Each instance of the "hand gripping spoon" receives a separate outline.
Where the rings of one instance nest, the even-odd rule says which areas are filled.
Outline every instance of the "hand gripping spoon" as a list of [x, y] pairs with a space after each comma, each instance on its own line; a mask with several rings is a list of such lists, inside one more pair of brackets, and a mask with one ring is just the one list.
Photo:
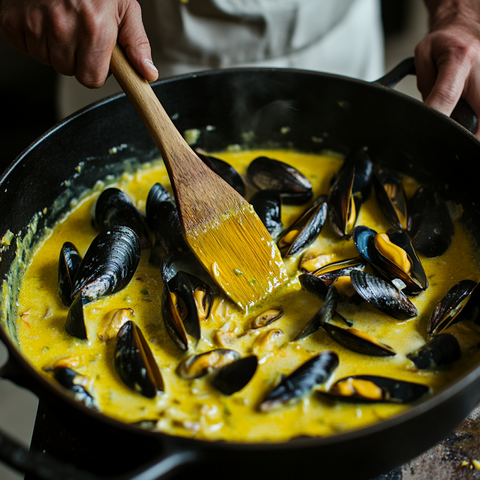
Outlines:
[[132, 66], [118, 44], [112, 54], [111, 71], [145, 124], [159, 150], [168, 172], [173, 189], [184, 236], [190, 248], [221, 289], [243, 310], [256, 304], [288, 280], [286, 269], [277, 247], [251, 205], [229, 185], [203, 163], [193, 151], [176, 128], [148, 83]]

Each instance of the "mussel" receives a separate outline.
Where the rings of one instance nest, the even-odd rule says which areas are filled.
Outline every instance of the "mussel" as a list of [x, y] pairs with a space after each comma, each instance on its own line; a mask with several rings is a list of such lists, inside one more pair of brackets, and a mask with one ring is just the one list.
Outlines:
[[378, 205], [391, 225], [396, 229], [407, 230], [407, 199], [399, 173], [385, 167], [381, 167], [374, 171], [373, 179]]
[[251, 162], [247, 170], [248, 177], [254, 186], [260, 190], [273, 190], [279, 192], [282, 198], [284, 204], [301, 205], [312, 199], [313, 195], [313, 189], [309, 180], [295, 168], [283, 162], [266, 157], [258, 157]]
[[82, 260], [81, 256], [74, 244], [70, 242], [65, 242], [62, 247], [60, 254], [58, 268], [58, 291], [63, 304], [67, 307], [71, 305], [74, 279]]
[[240, 195], [245, 196], [245, 185], [241, 176], [231, 165], [224, 161], [218, 158], [200, 153], [197, 151], [196, 153], [203, 162], [212, 170], [217, 174], [238, 192]]
[[457, 339], [452, 335], [443, 332], [442, 334], [436, 335], [420, 348], [406, 355], [415, 365], [418, 369], [422, 370], [447, 366], [453, 363], [461, 358], [461, 348]]
[[375, 276], [359, 270], [353, 270], [350, 274], [353, 286], [359, 295], [366, 301], [381, 312], [400, 320], [405, 320], [413, 317], [418, 314], [416, 307], [408, 298], [408, 297], [399, 290], [393, 285]]
[[258, 358], [254, 355], [241, 358], [225, 365], [214, 372], [211, 382], [214, 387], [223, 394], [229, 396], [241, 390], [249, 383], [256, 371], [258, 363]]
[[65, 366], [58, 366], [53, 369], [53, 375], [57, 382], [71, 392], [76, 400], [82, 403], [87, 407], [96, 408], [96, 404], [94, 399], [87, 389], [90, 382], [88, 378], [75, 372], [73, 369]]
[[177, 367], [177, 372], [180, 377], [186, 380], [190, 380], [204, 376], [211, 372], [228, 364], [240, 358], [240, 354], [234, 350], [226, 349], [217, 349], [198, 354], [193, 354], [184, 359]]
[[122, 326], [117, 335], [115, 344], [114, 355], [114, 364], [116, 370], [124, 384], [132, 390], [148, 398], [154, 398], [158, 392], [163, 392], [165, 389], [164, 382], [161, 373], [150, 348], [140, 329], [133, 321], [129, 320]]
[[380, 342], [374, 337], [368, 333], [362, 332], [354, 328], [342, 328], [327, 322], [323, 323], [323, 327], [330, 336], [334, 340], [341, 345], [350, 350], [361, 354], [375, 356], [395, 356], [396, 352], [389, 346]]
[[289, 375], [283, 378], [279, 384], [263, 399], [259, 406], [259, 410], [263, 412], [267, 412], [273, 409], [298, 401], [316, 386], [325, 383], [330, 377], [339, 364], [339, 360], [337, 355], [334, 351], [325, 350], [311, 358], [299, 367]]
[[283, 223], [281, 217], [281, 210], [282, 202], [280, 194], [276, 191], [268, 190], [258, 190], [250, 199], [250, 203], [274, 240], [278, 236], [283, 229]]
[[327, 216], [327, 205], [325, 196], [320, 196], [311, 208], [306, 211], [289, 227], [282, 233], [277, 241], [277, 244], [282, 257], [286, 257], [295, 255], [299, 253], [313, 242], [317, 238], [321, 231]]
[[356, 247], [361, 256], [385, 279], [394, 282], [401, 279], [405, 293], [412, 295], [417, 294], [424, 290], [428, 287], [428, 280], [422, 265], [414, 249], [411, 244], [407, 233], [403, 231], [390, 230], [386, 233], [378, 233], [374, 230], [365, 226], [357, 226], [353, 232], [353, 239]]
[[477, 283], [472, 280], [465, 279], [459, 282], [453, 286], [435, 307], [432, 313], [427, 326], [427, 333], [430, 335], [436, 335], [443, 332], [448, 328], [466, 318], [474, 312], [474, 308], [479, 308], [479, 292], [477, 288]]
[[431, 389], [427, 386], [422, 384], [385, 377], [372, 375], [353, 375], [339, 379], [333, 384], [328, 391], [324, 391], [318, 390], [317, 393], [323, 397], [340, 401], [356, 403], [394, 403], [399, 404], [410, 403], [420, 399], [427, 394], [431, 393]]
[[92, 301], [98, 298], [116, 293], [125, 287], [130, 281], [134, 274], [140, 260], [140, 243], [137, 235], [132, 229], [122, 226], [114, 226], [100, 232], [90, 245], [78, 269], [74, 279], [74, 286], [72, 297], [81, 294], [85, 300]]
[[325, 322], [329, 322], [335, 314], [339, 298], [338, 292], [335, 286], [331, 286], [328, 290], [323, 306], [320, 309], [309, 321], [295, 338], [294, 340], [299, 340], [304, 338], [315, 332], [324, 325]]
[[94, 223], [98, 231], [115, 226], [125, 226], [131, 228], [137, 235], [140, 241], [141, 248], [146, 249], [151, 247], [150, 232], [144, 214], [139, 211], [126, 193], [117, 188], [108, 188], [101, 193], [96, 202]]

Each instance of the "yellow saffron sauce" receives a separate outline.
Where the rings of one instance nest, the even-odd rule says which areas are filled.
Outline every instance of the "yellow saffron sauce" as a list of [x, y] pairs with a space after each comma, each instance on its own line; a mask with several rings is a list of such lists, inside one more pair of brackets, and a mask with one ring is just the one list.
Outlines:
[[[322, 305], [322, 300], [302, 289], [297, 277], [301, 254], [285, 261], [290, 279], [287, 287], [254, 309], [244, 313], [224, 296], [216, 296], [210, 317], [201, 321], [202, 336], [197, 346], [184, 353], [173, 343], [165, 328], [161, 313], [163, 287], [159, 269], [148, 263], [149, 251], [142, 252], [142, 260], [130, 284], [118, 293], [92, 302], [86, 308], [88, 341], [82, 341], [66, 333], [64, 329], [68, 309], [62, 305], [57, 289], [58, 256], [65, 241], [73, 242], [83, 256], [97, 233], [92, 226], [93, 206], [98, 193], [91, 193], [53, 231], [39, 247], [23, 279], [19, 296], [17, 330], [20, 348], [31, 364], [54, 382], [51, 374], [41, 369], [61, 356], [75, 356], [78, 364], [74, 370], [90, 379], [87, 386], [101, 413], [128, 423], [143, 422], [160, 431], [201, 439], [252, 442], [260, 441], [277, 442], [301, 435], [325, 436], [369, 425], [402, 412], [408, 405], [376, 404], [352, 404], [327, 400], [313, 391], [298, 402], [267, 413], [259, 412], [258, 405], [283, 376], [290, 373], [319, 351], [334, 350], [341, 361], [327, 384], [318, 386], [318, 390], [327, 390], [332, 383], [344, 376], [358, 374], [376, 374], [430, 385], [434, 393], [443, 388], [476, 361], [474, 354], [465, 353], [460, 361], [445, 369], [418, 371], [406, 355], [427, 341], [426, 325], [436, 304], [454, 284], [463, 279], [480, 280], [478, 259], [469, 235], [457, 220], [452, 245], [442, 257], [430, 259], [420, 256], [430, 285], [426, 291], [411, 299], [419, 311], [417, 318], [402, 321], [386, 316], [364, 302], [359, 305], [343, 302], [337, 308], [345, 317], [354, 321], [354, 328], [393, 348], [398, 354], [392, 357], [374, 357], [352, 352], [338, 344], [322, 329], [302, 340], [292, 341]], [[113, 358], [114, 340], [102, 341], [99, 336], [104, 315], [117, 308], [133, 309], [133, 317], [150, 345], [164, 380], [166, 391], [149, 400], [124, 385], [115, 370]], [[230, 396], [221, 395], [211, 384], [209, 376], [193, 380], [182, 380], [176, 372], [178, 364], [189, 354], [209, 351], [220, 347], [234, 349], [243, 356], [256, 354], [259, 362], [255, 375], [245, 388]], [[342, 164], [343, 158], [332, 154], [318, 155], [287, 151], [248, 151], [215, 153], [244, 174], [249, 163], [258, 156], [269, 156], [293, 165], [311, 180], [315, 196], [327, 194], [332, 177]], [[148, 192], [156, 181], [168, 186], [168, 176], [161, 161], [130, 175], [124, 175], [114, 186], [125, 191], [143, 212]], [[336, 258], [350, 258], [358, 255], [352, 241], [340, 239], [326, 222], [318, 239], [308, 249], [317, 249]], [[362, 207], [357, 225], [365, 225], [384, 233], [389, 227], [372, 193], [370, 198]], [[267, 309], [279, 307], [284, 316], [267, 326], [251, 329], [252, 320]], [[282, 219], [286, 227], [309, 206], [283, 206]], [[412, 195], [417, 183], [406, 178], [405, 187], [408, 195]], [[480, 339], [474, 325], [466, 324], [467, 336]]]

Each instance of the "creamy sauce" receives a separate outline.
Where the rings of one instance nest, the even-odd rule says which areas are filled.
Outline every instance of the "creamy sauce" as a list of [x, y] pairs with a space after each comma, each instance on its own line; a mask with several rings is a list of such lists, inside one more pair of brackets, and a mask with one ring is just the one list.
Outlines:
[[[340, 364], [327, 384], [316, 388], [326, 391], [336, 379], [355, 374], [375, 374], [423, 383], [437, 391], [468, 368], [474, 360], [468, 354], [449, 368], [433, 371], [418, 371], [405, 356], [425, 343], [427, 322], [435, 305], [455, 283], [463, 279], [479, 280], [478, 260], [467, 234], [458, 222], [452, 245], [442, 257], [431, 259], [421, 257], [431, 287], [412, 299], [419, 312], [418, 318], [400, 322], [380, 313], [364, 302], [359, 306], [341, 302], [339, 312], [354, 322], [354, 328], [393, 348], [398, 354], [392, 357], [373, 357], [352, 352], [339, 345], [322, 329], [302, 340], [292, 341], [323, 304], [321, 300], [302, 289], [297, 278], [300, 255], [285, 261], [291, 281], [280, 293], [247, 314], [221, 295], [215, 299], [211, 316], [202, 322], [202, 335], [195, 352], [205, 352], [219, 347], [235, 349], [243, 356], [257, 354], [259, 363], [255, 376], [244, 389], [230, 396], [224, 396], [215, 390], [208, 377], [184, 381], [175, 372], [180, 361], [193, 351], [193, 345], [186, 354], [175, 346], [165, 329], [161, 315], [162, 282], [159, 269], [148, 264], [149, 251], [142, 252], [142, 260], [130, 284], [117, 294], [95, 301], [88, 305], [88, 341], [78, 340], [64, 331], [67, 309], [62, 305], [57, 290], [57, 274], [59, 253], [64, 242], [73, 242], [83, 256], [97, 232], [92, 227], [91, 220], [96, 194], [87, 198], [59, 225], [40, 247], [26, 273], [19, 296], [18, 338], [21, 349], [34, 367], [51, 379], [51, 374], [41, 369], [50, 362], [64, 355], [78, 357], [78, 365], [73, 369], [89, 378], [87, 388], [104, 414], [126, 422], [145, 422], [157, 429], [177, 435], [213, 440], [220, 439], [235, 441], [280, 441], [302, 435], [323, 436], [361, 427], [402, 412], [408, 406], [385, 404], [363, 405], [329, 401], [314, 392], [305, 396], [300, 402], [266, 413], [258, 411], [258, 405], [284, 374], [289, 374], [317, 352], [329, 349], [338, 353]], [[116, 308], [129, 308], [151, 347], [165, 382], [165, 392], [150, 400], [126, 387], [116, 373], [113, 361], [114, 340], [101, 341], [98, 335], [104, 315]], [[341, 167], [342, 159], [334, 155], [315, 155], [284, 151], [255, 151], [217, 154], [244, 174], [252, 159], [264, 155], [290, 163], [307, 176], [314, 188], [315, 197], [328, 192], [332, 175]], [[168, 185], [168, 177], [162, 163], [158, 163], [120, 180], [116, 186], [124, 190], [143, 212], [149, 188], [156, 182]], [[358, 256], [351, 240], [339, 240], [326, 222], [318, 239], [310, 247], [343, 258]], [[379, 232], [387, 231], [388, 226], [372, 195], [362, 208], [357, 225], [365, 224]], [[266, 309], [276, 307], [283, 309], [285, 315], [266, 327], [251, 329], [251, 321]], [[282, 218], [287, 227], [306, 207], [283, 206]], [[406, 190], [410, 196], [417, 185], [407, 181]], [[470, 337], [479, 335], [472, 331]]]

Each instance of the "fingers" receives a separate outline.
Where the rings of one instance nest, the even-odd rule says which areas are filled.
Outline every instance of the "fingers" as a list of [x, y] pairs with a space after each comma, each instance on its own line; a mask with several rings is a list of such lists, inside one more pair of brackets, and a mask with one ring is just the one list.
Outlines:
[[154, 65], [152, 60], [150, 44], [147, 37], [142, 20], [139, 4], [135, 2], [128, 5], [121, 24], [120, 25], [118, 41], [125, 51], [129, 59], [138, 72], [149, 82], [154, 81], [158, 78], [158, 71]]
[[139, 72], [149, 81], [154, 81], [159, 75], [152, 62], [150, 47], [142, 22], [140, 8], [136, 0], [0, 0], [0, 33], [17, 49], [43, 63], [52, 66], [61, 74], [76, 77], [80, 83], [90, 88], [102, 87], [108, 77], [111, 54], [118, 39], [125, 48], [128, 56]]

